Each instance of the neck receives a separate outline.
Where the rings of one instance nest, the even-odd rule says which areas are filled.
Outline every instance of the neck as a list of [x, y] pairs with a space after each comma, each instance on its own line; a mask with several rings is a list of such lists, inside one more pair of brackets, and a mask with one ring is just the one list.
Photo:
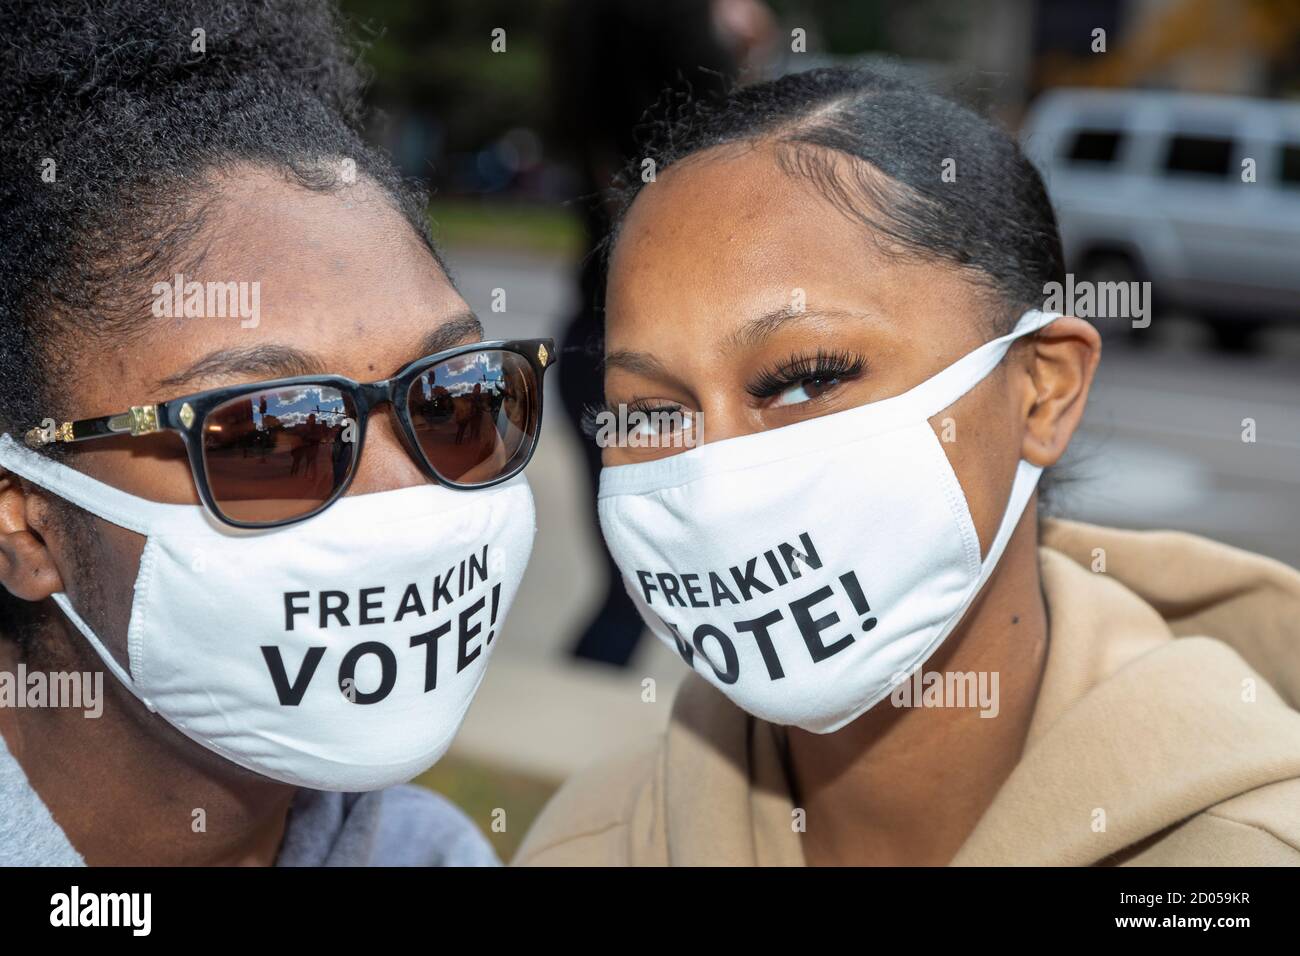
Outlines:
[[[92, 719], [81, 709], [55, 707], [0, 708], [0, 733], [31, 784], [69, 840], [89, 865], [272, 865], [278, 852], [295, 788], [246, 771], [203, 749], [149, 712], [109, 674], [104, 672], [101, 714]], [[102, 663], [58, 626], [50, 637], [63, 646], [55, 656], [59, 663], [26, 660], [27, 672], [103, 672]], [[16, 674], [22, 657], [15, 642], [0, 638], [0, 669]]]
[[931, 701], [914, 692], [902, 700], [912, 706], [894, 706], [892, 695], [836, 734], [814, 735], [791, 727], [788, 737], [796, 801], [806, 812], [807, 828], [802, 840], [808, 864], [903, 865], [945, 865], [952, 860], [1020, 758], [1047, 656], [1047, 616], [1040, 589], [1035, 508], [1031, 501], [990, 579], [960, 625], [921, 669], [923, 675], [975, 675], [965, 686], [996, 688], [995, 703], [987, 708], [968, 693], [964, 706], [955, 706], [944, 692], [941, 706], [921, 706]]

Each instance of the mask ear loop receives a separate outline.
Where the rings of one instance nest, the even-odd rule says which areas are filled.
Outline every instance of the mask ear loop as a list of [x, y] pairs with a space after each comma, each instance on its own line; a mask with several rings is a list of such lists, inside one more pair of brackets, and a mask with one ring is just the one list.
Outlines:
[[1023, 314], [1010, 333], [985, 343], [930, 378], [888, 402], [896, 402], [918, 417], [929, 419], [957, 401], [987, 377], [997, 366], [1015, 341], [1038, 331], [1060, 318], [1061, 314], [1032, 310]]
[[[988, 555], [981, 560], [980, 572], [960, 605], [941, 627], [936, 638], [896, 672], [906, 674], [908, 678], [931, 657], [946, 640], [980, 594], [999, 563], [1005, 549], [1018, 525], [1039, 481], [1042, 469], [1022, 459], [1018, 465], [1001, 522], [989, 549]], [[876, 705], [891, 693], [896, 684], [888, 684], [848, 718], [831, 729], [838, 730]]]
[[[922, 409], [928, 410], [927, 419], [957, 401], [994, 369], [1015, 340], [1037, 331], [1059, 318], [1060, 314], [1035, 311], [1023, 315], [1011, 332], [980, 347], [929, 380], [899, 398], [910, 398]], [[940, 637], [915, 658], [904, 670], [909, 676], [930, 657], [964, 615], [980, 594], [997, 566], [1007, 545], [1019, 524], [1041, 477], [1042, 468], [1022, 459], [1018, 464], [1000, 523], [987, 555], [981, 558], [980, 571], [962, 603], [940, 630]], [[859, 714], [882, 700], [893, 688], [889, 688], [869, 703]]]
[[151, 713], [156, 713], [157, 709], [153, 703], [138, 690], [134, 680], [124, 667], [119, 663], [75, 609], [64, 591], [50, 595], [67, 617], [77, 628], [97, 653], [105, 665], [121, 684], [142, 702]]
[[[168, 505], [149, 501], [112, 487], [63, 464], [44, 457], [22, 446], [8, 434], [0, 435], [0, 465], [93, 514], [116, 525], [148, 537], [152, 527], [171, 516], [189, 512], [193, 506]], [[66, 593], [58, 592], [50, 597], [86, 639], [112, 674], [154, 714], [156, 708], [150, 700], [139, 692], [130, 674], [116, 659], [72, 605]]]
[[869, 421], [872, 432], [881, 432], [931, 418], [963, 397], [997, 367], [1014, 341], [1037, 331], [1061, 317], [1060, 313], [1049, 313], [1033, 310], [1023, 314], [1011, 332], [981, 345], [931, 377], [901, 394], [840, 413], [844, 415], [859, 414]]
[[[985, 343], [939, 373], [905, 393], [881, 403], [899, 403], [894, 414], [929, 419], [961, 398], [981, 381], [999, 364], [1014, 341], [1049, 325], [1062, 315], [1034, 310], [1023, 314], [1010, 333]], [[981, 557], [980, 571], [961, 605], [941, 628], [938, 638], [913, 659], [903, 670], [909, 675], [926, 661], [962, 618], [981, 592], [997, 566], [1036, 488], [1042, 472], [1041, 468], [1021, 459], [1018, 464], [1000, 523], [987, 555]], [[892, 691], [892, 687], [888, 687], [853, 715], [858, 716], [875, 705]]]
[[[1036, 332], [1060, 318], [1062, 314], [1032, 310], [1023, 314], [1009, 333], [982, 345], [934, 376], [898, 397], [899, 401], [905, 401], [918, 417], [931, 418], [960, 399], [993, 371], [1016, 340]], [[1042, 468], [1020, 459], [999, 528], [990, 546], [988, 556], [981, 560], [981, 572], [968, 604], [979, 592], [997, 563], [1037, 485]]]
[[61, 463], [45, 457], [25, 447], [7, 433], [0, 436], [0, 465], [91, 513], [120, 527], [148, 536], [154, 528], [172, 521], [183, 520], [193, 509], [193, 505], [176, 505], [150, 501], [113, 487]]
[[[1021, 519], [1024, 511], [1037, 486], [1043, 469], [1021, 458], [1018, 465], [1000, 526], [990, 546], [988, 556], [983, 559], [980, 575], [970, 596], [959, 613], [958, 620], [980, 592], [996, 567], [1004, 550]], [[980, 358], [971, 364], [979, 376], [955, 398], [936, 408], [931, 414], [937, 414], [989, 374], [1003, 358], [1015, 340], [1038, 331], [1060, 318], [1061, 314], [1034, 310], [1024, 314], [1010, 333], [989, 343], [971, 354]], [[942, 401], [946, 396], [938, 393], [932, 400]], [[987, 354], [980, 355], [987, 348]]]

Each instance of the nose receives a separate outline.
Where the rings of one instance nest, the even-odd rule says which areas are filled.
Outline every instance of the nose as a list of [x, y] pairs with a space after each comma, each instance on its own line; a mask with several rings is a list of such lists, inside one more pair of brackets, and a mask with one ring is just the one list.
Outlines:
[[704, 396], [699, 414], [701, 418], [699, 440], [700, 444], [706, 444], [757, 432], [765, 427], [758, 412], [747, 407], [731, 395]]
[[430, 481], [412, 456], [400, 435], [392, 406], [385, 401], [371, 407], [366, 427], [366, 434], [355, 476], [347, 494], [365, 494], [424, 484]]

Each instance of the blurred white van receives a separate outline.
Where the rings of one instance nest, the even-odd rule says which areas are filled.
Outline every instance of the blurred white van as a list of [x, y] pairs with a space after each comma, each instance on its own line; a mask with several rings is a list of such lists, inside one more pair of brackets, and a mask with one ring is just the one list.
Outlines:
[[1150, 281], [1157, 306], [1193, 310], [1210, 322], [1222, 346], [1240, 347], [1259, 324], [1272, 321], [1300, 322], [1300, 103], [1149, 91], [1062, 90], [1047, 92], [1034, 102], [1021, 131], [1022, 148], [1043, 174], [1059, 218], [1067, 266], [1077, 280], [1096, 282]]

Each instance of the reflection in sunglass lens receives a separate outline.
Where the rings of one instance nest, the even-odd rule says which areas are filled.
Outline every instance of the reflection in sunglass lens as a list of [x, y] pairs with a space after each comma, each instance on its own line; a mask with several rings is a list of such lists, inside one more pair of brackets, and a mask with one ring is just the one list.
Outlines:
[[232, 399], [209, 412], [202, 426], [203, 453], [209, 486], [221, 513], [232, 520], [253, 524], [272, 523], [309, 514], [328, 501], [345, 482], [356, 458], [356, 415], [352, 400], [331, 386], [309, 385], [255, 392]]
[[530, 363], [517, 353], [495, 349], [486, 349], [450, 358], [430, 368], [412, 383], [408, 396], [410, 417], [419, 446], [438, 475], [449, 482], [465, 485], [486, 483], [518, 469], [530, 454], [537, 434], [540, 409], [535, 372]]

